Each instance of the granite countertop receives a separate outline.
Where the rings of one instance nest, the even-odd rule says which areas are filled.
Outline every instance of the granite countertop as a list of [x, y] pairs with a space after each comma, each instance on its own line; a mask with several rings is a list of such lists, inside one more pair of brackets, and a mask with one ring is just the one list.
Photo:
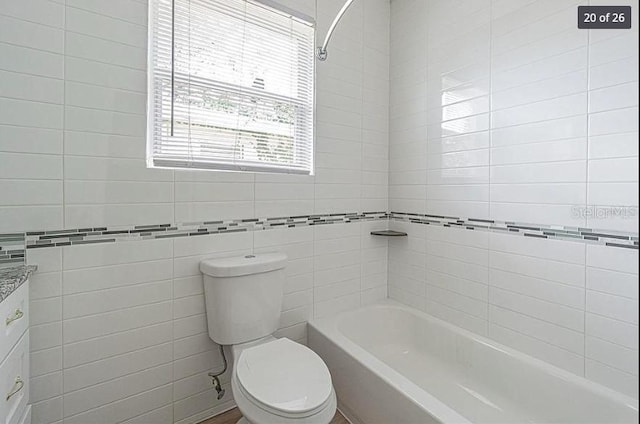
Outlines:
[[37, 266], [33, 265], [22, 265], [8, 268], [0, 268], [0, 302], [3, 301], [16, 290], [26, 281], [27, 281], [31, 274], [37, 270]]

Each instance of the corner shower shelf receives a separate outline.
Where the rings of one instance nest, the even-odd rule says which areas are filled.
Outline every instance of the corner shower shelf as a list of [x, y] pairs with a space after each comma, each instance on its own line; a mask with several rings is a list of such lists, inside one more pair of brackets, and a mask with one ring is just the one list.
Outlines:
[[407, 236], [407, 233], [405, 232], [390, 230], [381, 230], [377, 231], [373, 231], [369, 234], [376, 236], [397, 237], [402, 237]]

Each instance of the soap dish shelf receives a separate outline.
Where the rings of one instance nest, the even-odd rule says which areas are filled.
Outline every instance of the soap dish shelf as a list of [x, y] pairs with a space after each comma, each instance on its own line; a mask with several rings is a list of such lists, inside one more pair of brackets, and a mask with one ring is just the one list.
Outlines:
[[371, 235], [377, 236], [394, 237], [403, 237], [408, 236], [406, 232], [397, 231], [393, 230], [380, 230], [376, 231], [371, 231]]

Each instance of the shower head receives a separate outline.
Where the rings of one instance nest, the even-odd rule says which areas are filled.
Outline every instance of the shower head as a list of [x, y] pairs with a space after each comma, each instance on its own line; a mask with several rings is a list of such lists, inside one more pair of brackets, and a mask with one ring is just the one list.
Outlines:
[[325, 61], [328, 55], [327, 48], [328, 44], [335, 29], [338, 23], [341, 19], [354, 0], [347, 0], [340, 10], [330, 26], [322, 46], [316, 49], [316, 57], [321, 61]]

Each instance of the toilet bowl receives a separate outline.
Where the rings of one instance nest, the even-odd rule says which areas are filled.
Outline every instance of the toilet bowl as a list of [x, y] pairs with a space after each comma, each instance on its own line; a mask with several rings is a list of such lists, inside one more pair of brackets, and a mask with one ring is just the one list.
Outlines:
[[267, 423], [328, 424], [334, 416], [336, 408], [336, 398], [328, 368], [318, 355], [307, 347], [285, 338], [279, 339], [270, 337], [250, 344], [250, 346], [231, 346], [234, 365], [231, 383], [234, 399], [244, 417], [242, 423], [260, 424]]
[[201, 262], [200, 268], [204, 276], [205, 299], [209, 334], [212, 340], [225, 347], [231, 357], [232, 369], [231, 383], [233, 396], [244, 417], [238, 423], [247, 424], [329, 424], [336, 411], [336, 396], [327, 366], [317, 354], [307, 347], [286, 338], [277, 339], [272, 335], [278, 328], [281, 311], [285, 276], [286, 256], [280, 252], [238, 257], [209, 259]]

